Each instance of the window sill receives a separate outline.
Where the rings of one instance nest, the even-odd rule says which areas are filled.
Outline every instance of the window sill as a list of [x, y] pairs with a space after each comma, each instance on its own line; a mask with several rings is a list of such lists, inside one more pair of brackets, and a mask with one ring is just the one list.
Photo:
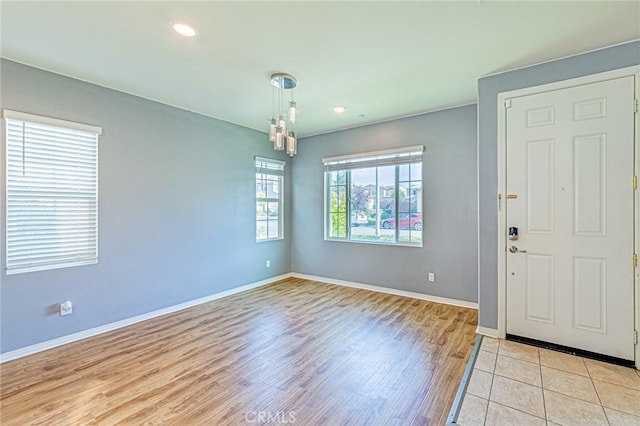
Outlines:
[[266, 239], [256, 240], [256, 243], [264, 243], [278, 241], [284, 240], [284, 237], [278, 237], [276, 238], [272, 238]]
[[331, 242], [347, 243], [360, 244], [374, 245], [379, 246], [400, 247], [423, 248], [423, 242], [417, 243], [406, 243], [402, 242], [394, 243], [383, 242], [369, 241], [349, 240], [345, 239], [329, 238], [324, 237], [324, 241]]

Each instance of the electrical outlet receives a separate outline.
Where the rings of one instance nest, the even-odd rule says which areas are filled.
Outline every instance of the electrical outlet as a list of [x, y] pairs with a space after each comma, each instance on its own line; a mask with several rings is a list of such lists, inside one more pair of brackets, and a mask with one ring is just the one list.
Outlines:
[[271, 264], [270, 260], [266, 260], [265, 265], [265, 267], [270, 268]]
[[64, 316], [67, 315], [72, 314], [72, 303], [69, 299], [59, 304], [60, 310], [60, 316]]
[[428, 281], [431, 282], [435, 282], [435, 273], [431, 272], [429, 272], [428, 275]]

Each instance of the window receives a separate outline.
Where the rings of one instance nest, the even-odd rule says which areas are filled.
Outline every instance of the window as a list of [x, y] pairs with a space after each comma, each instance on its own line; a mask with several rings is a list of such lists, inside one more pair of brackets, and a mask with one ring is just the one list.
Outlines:
[[423, 145], [403, 148], [323, 159], [325, 174], [325, 239], [331, 240], [422, 246], [423, 208], [422, 179], [422, 163]]
[[97, 127], [5, 110], [3, 114], [6, 125], [6, 163], [7, 169], [6, 210], [6, 267], [9, 274], [51, 269], [97, 263], [98, 259], [97, 240], [97, 142], [102, 130]]
[[283, 179], [285, 163], [281, 161], [257, 157], [255, 158], [256, 172], [256, 241], [263, 241], [274, 240], [283, 238]]

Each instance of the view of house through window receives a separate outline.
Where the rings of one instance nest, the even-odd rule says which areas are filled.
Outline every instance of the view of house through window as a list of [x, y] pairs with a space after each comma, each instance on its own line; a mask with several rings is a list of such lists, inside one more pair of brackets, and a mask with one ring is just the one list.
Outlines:
[[284, 167], [285, 163], [280, 161], [256, 157], [255, 161], [256, 167], [256, 240], [261, 241], [279, 239], [283, 238], [282, 208], [283, 194], [283, 181]]
[[325, 168], [327, 206], [326, 217], [326, 239], [392, 244], [415, 245], [422, 245], [423, 207], [422, 176], [422, 156], [423, 146], [406, 148], [396, 151], [388, 151], [363, 154], [359, 156], [336, 157], [324, 160]]

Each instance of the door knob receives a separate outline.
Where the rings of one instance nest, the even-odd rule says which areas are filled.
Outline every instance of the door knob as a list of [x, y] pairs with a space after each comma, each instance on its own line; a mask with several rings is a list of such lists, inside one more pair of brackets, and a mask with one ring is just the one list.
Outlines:
[[509, 247], [509, 249], [510, 253], [527, 253], [527, 251], [525, 250], [519, 250], [518, 247], [514, 246]]

